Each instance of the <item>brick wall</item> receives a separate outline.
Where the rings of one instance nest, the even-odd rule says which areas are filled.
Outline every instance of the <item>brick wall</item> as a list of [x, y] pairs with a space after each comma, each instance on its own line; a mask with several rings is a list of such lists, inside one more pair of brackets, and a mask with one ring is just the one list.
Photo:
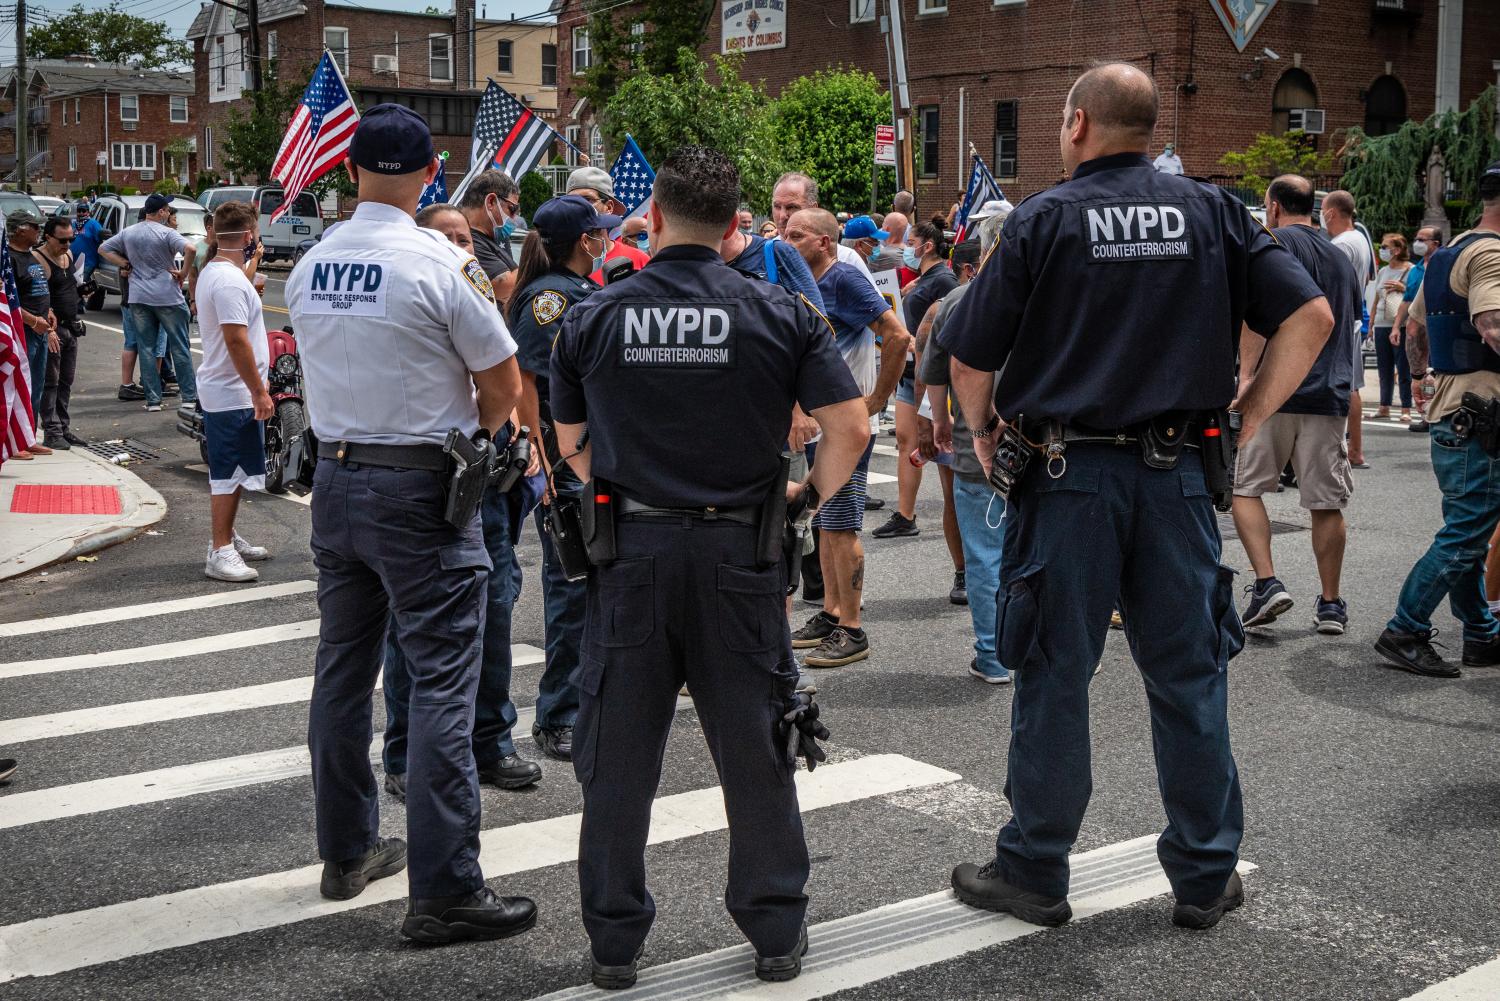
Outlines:
[[[127, 131], [120, 117], [120, 95], [111, 91], [108, 96], [108, 143], [153, 144], [156, 148], [156, 166], [151, 180], [143, 180], [138, 170], [122, 171], [96, 165], [96, 153], [111, 153], [105, 138], [105, 93], [80, 94], [81, 121], [75, 121], [74, 96], [45, 99], [50, 115], [51, 179], [76, 187], [82, 187], [102, 179], [121, 187], [135, 187], [147, 192], [166, 175], [165, 147], [176, 140], [193, 138], [197, 126], [192, 117], [192, 101], [188, 102], [188, 123], [175, 123], [170, 120], [170, 100], [167, 94], [138, 94], [139, 119], [134, 130]], [[76, 170], [68, 170], [70, 146], [76, 149]]]

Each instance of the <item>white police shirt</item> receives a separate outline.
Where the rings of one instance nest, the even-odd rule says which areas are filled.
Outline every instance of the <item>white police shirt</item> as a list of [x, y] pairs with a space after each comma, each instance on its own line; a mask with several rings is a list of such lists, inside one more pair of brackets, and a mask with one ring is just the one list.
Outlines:
[[472, 435], [478, 428], [479, 415], [470, 372], [491, 369], [516, 353], [516, 346], [495, 306], [493, 290], [479, 263], [434, 231], [418, 228], [413, 218], [394, 206], [363, 202], [349, 221], [328, 232], [294, 269], [286, 284], [286, 298], [302, 361], [308, 414], [318, 440], [401, 445], [443, 442], [452, 427]]

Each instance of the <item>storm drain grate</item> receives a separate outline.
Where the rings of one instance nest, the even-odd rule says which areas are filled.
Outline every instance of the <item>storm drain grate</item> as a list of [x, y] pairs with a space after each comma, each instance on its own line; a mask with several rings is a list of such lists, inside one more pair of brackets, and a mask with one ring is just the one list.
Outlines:
[[91, 443], [82, 447], [87, 451], [119, 464], [156, 460], [161, 457], [159, 453], [137, 440], [126, 438]]

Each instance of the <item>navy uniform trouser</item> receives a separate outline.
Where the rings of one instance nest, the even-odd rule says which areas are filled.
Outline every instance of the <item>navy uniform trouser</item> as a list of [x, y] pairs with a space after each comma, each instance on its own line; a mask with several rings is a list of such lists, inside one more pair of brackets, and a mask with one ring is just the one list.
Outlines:
[[[505, 494], [487, 489], [480, 507], [483, 540], [493, 565], [486, 584], [486, 611], [482, 645], [483, 655], [475, 701], [472, 746], [477, 767], [489, 766], [515, 751], [512, 732], [518, 716], [510, 694], [512, 671], [512, 611], [522, 587], [522, 572], [514, 548], [514, 534], [520, 526], [520, 490]], [[408, 662], [393, 632], [388, 638], [383, 679], [386, 720], [383, 760], [387, 774], [404, 774], [407, 768], [408, 725], [411, 679]]]
[[1131, 651], [1143, 675], [1150, 710], [1159, 785], [1169, 823], [1157, 845], [1161, 862], [1179, 901], [1201, 905], [1219, 896], [1236, 862], [1243, 829], [1241, 790], [1229, 742], [1226, 663], [1243, 645], [1243, 632], [1233, 605], [1233, 572], [1220, 564], [1221, 540], [1198, 451], [1185, 448], [1174, 471], [1147, 468], [1135, 446], [1077, 445], [1068, 448], [1066, 470], [1054, 480], [1038, 457], [1012, 498], [1005, 541], [1003, 590], [997, 602], [998, 653], [1015, 678], [1006, 794], [1014, 815], [997, 836], [997, 857], [1003, 879], [1023, 889], [1056, 897], [1067, 895], [1070, 853], [1092, 791], [1088, 685], [1103, 650], [1112, 608], [1118, 598]]
[[645, 883], [645, 850], [652, 807], [679, 688], [687, 683], [715, 764], [724, 797], [730, 836], [726, 909], [761, 955], [787, 955], [794, 949], [806, 911], [805, 883], [810, 868], [794, 783], [794, 765], [775, 729], [797, 677], [784, 610], [784, 572], [779, 565], [763, 571], [754, 569], [755, 529], [726, 521], [623, 519], [617, 527], [617, 560], [594, 570], [589, 579], [579, 713], [572, 754], [585, 799], [578, 861], [583, 919], [597, 961], [608, 964], [628, 963], [648, 934], [656, 909]]
[[[583, 581], [569, 581], [563, 571], [545, 524], [548, 508], [540, 504], [532, 513], [543, 551], [542, 580], [544, 620], [545, 669], [538, 685], [535, 725], [546, 730], [573, 727], [578, 713], [579, 695], [576, 680], [583, 636], [586, 602], [586, 587]], [[554, 465], [554, 485], [559, 495], [581, 497], [585, 486], [568, 470], [561, 465]]]
[[410, 893], [418, 898], [458, 895], [476, 890], [484, 881], [478, 862], [480, 810], [478, 781], [470, 745], [473, 706], [479, 676], [489, 562], [477, 514], [464, 530], [453, 529], [443, 518], [444, 478], [435, 472], [344, 465], [324, 458], [316, 469], [312, 506], [312, 547], [317, 568], [320, 632], [309, 724], [319, 855], [328, 862], [358, 857], [378, 839], [378, 791], [368, 758], [372, 731], [372, 696], [382, 664], [388, 623], [408, 656], [411, 679], [407, 815]]

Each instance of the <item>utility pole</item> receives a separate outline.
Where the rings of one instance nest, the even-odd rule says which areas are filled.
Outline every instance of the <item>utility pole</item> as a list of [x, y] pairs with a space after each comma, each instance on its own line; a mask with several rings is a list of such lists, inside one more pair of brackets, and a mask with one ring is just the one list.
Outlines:
[[18, 190], [25, 192], [27, 188], [28, 160], [29, 152], [27, 144], [28, 118], [26, 54], [26, 0], [17, 0], [16, 7], [17, 24], [16, 29], [17, 58], [15, 79], [16, 91], [15, 107], [16, 113], [16, 145]]
[[900, 0], [887, 0], [889, 58], [891, 66], [892, 97], [897, 141], [898, 186], [914, 191], [913, 139], [910, 126], [911, 107], [906, 54]]
[[248, 53], [251, 69], [251, 86], [253, 92], [260, 93], [262, 86], [262, 75], [261, 52], [259, 31], [258, 0], [246, 0], [246, 11], [249, 29]]

